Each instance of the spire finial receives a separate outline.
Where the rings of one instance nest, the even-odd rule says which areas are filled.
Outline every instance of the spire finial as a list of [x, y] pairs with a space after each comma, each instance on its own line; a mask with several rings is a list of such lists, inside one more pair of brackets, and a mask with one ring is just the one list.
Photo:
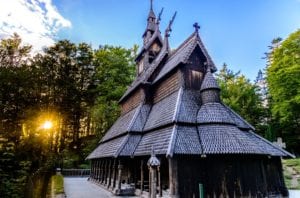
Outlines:
[[172, 25], [175, 19], [177, 12], [178, 11], [176, 11], [173, 16], [169, 23], [169, 24], [166, 30], [165, 31], [165, 36], [168, 37], [170, 36], [170, 32], [172, 31]]
[[150, 10], [153, 10], [153, 0], [150, 0]]
[[200, 28], [200, 27], [196, 21], [193, 25], [194, 29], [195, 27], [195, 32], [197, 32], [198, 34], [198, 32]]
[[160, 23], [162, 14], [164, 9], [165, 8], [162, 8], [158, 16], [157, 23], [158, 25]]

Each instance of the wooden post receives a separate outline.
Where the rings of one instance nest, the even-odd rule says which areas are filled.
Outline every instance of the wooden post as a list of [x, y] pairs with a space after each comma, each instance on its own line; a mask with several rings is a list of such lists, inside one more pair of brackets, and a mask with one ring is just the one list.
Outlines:
[[123, 165], [122, 165], [120, 160], [119, 159], [118, 172], [118, 182], [116, 192], [117, 195], [120, 195], [121, 193], [121, 187], [122, 177], [122, 173]]
[[107, 169], [108, 162], [109, 161], [105, 160], [104, 172], [104, 176], [102, 182], [102, 184], [106, 184], [107, 172], [108, 172]]
[[100, 170], [102, 160], [98, 160], [97, 166], [95, 167], [97, 167], [96, 170], [97, 173], [96, 180], [98, 183], [100, 179], [100, 175], [101, 171], [100, 173], [101, 169]]
[[99, 177], [98, 182], [101, 182], [103, 175], [103, 166], [104, 162], [105, 161], [101, 160], [99, 168]]
[[91, 160], [91, 167], [90, 178], [88, 178], [93, 180], [94, 175], [93, 177], [94, 173], [94, 160]]
[[151, 186], [151, 190], [150, 188], [149, 193], [150, 198], [156, 198], [157, 192], [157, 170], [160, 165], [160, 163], [159, 159], [155, 156], [154, 147], [152, 147], [152, 151], [151, 156], [148, 161], [147, 164], [149, 168], [149, 177], [151, 178], [150, 181], [149, 186]]
[[113, 190], [115, 188], [116, 184], [116, 159], [114, 159], [113, 166], [113, 173], [112, 178], [113, 180], [111, 189]]
[[169, 181], [170, 197], [173, 198], [177, 198], [179, 197], [178, 188], [179, 188], [178, 181], [178, 167], [177, 160], [173, 158], [168, 158], [169, 164]]
[[162, 197], [162, 190], [161, 177], [160, 170], [160, 166], [157, 167], [158, 173], [158, 181], [159, 193], [159, 197]]
[[150, 182], [151, 187], [150, 196], [152, 198], [156, 198], [157, 184], [157, 172], [156, 167], [152, 167], [151, 165], [150, 169], [151, 179], [151, 184]]
[[148, 167], [149, 179], [148, 187], [149, 189], [149, 198], [151, 194], [151, 187], [152, 189], [151, 180], [151, 172], [150, 167]]
[[112, 166], [111, 160], [109, 160], [108, 171], [107, 183], [107, 187], [109, 187], [111, 184], [111, 164]]
[[140, 185], [141, 193], [141, 195], [144, 189], [144, 168], [143, 170], [144, 165], [144, 161], [142, 159], [141, 162], [141, 181]]
[[93, 177], [94, 181], [97, 180], [98, 174], [97, 169], [98, 171], [98, 168], [99, 160], [95, 160], [94, 165], [94, 171], [93, 169], [94, 175], [94, 179]]
[[91, 162], [91, 170], [89, 179], [93, 179], [93, 169], [94, 163], [92, 159]]

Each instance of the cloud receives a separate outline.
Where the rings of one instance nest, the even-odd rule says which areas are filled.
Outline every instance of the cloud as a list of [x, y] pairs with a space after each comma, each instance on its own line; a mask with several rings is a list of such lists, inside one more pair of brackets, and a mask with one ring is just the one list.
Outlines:
[[58, 31], [63, 28], [71, 28], [71, 22], [63, 17], [58, 11], [54, 5], [53, 6], [52, 0], [0, 0], [0, 39], [7, 37], [11, 35], [15, 32], [19, 34], [25, 43], [33, 45], [33, 51], [40, 51], [43, 47], [48, 46], [54, 43], [54, 39]]

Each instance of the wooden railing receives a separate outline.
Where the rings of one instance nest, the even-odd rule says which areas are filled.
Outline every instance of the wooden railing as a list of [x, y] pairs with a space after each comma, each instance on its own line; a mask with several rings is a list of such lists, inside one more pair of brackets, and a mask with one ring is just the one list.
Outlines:
[[90, 174], [90, 169], [62, 169], [61, 173], [62, 173], [63, 176], [68, 177], [88, 177]]

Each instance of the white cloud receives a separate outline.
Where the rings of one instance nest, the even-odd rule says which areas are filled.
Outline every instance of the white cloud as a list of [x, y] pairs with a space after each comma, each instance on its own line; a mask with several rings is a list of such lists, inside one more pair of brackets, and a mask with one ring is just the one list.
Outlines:
[[11, 35], [15, 32], [19, 34], [25, 43], [33, 45], [34, 52], [35, 51], [41, 50], [43, 47], [48, 46], [54, 43], [54, 38], [56, 34], [59, 30], [63, 28], [67, 28], [71, 27], [71, 22], [63, 17], [52, 3], [52, 0], [0, 0], [0, 39]]

